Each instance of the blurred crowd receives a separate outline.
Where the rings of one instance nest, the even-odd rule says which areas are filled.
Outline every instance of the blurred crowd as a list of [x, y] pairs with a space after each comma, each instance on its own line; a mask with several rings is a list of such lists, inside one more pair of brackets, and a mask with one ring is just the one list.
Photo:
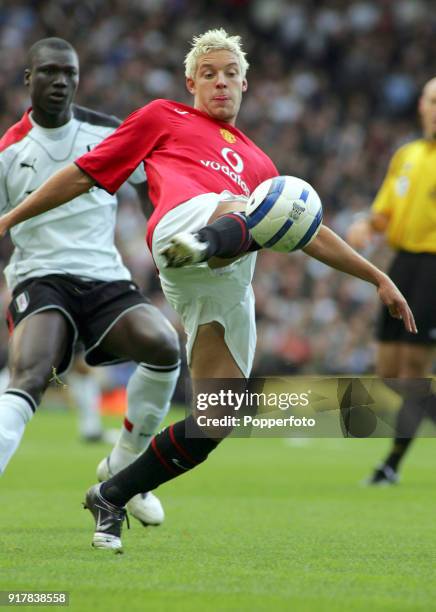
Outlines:
[[[77, 103], [121, 117], [159, 96], [190, 103], [184, 84], [183, 59], [192, 36], [212, 27], [224, 26], [229, 32], [241, 34], [251, 67], [248, 73], [249, 86], [237, 125], [271, 156], [282, 174], [293, 174], [313, 183], [323, 201], [325, 222], [342, 236], [355, 214], [368, 208], [383, 178], [391, 154], [399, 145], [420, 135], [415, 107], [422, 84], [435, 74], [436, 40], [436, 17], [431, 0], [381, 0], [377, 2], [341, 0], [296, 1], [276, 0], [85, 0], [2, 0], [0, 7], [0, 133], [17, 120], [30, 103], [22, 82], [27, 50], [34, 41], [46, 36], [60, 36], [74, 44], [81, 60], [81, 79]], [[259, 338], [255, 373], [362, 373], [372, 371], [374, 356], [373, 330], [378, 304], [374, 288], [335, 272], [302, 254], [283, 255], [266, 252], [260, 254], [255, 279]], [[176, 324], [177, 319], [162, 296], [153, 263], [144, 242], [144, 222], [131, 189], [122, 188], [117, 235], [118, 245], [137, 282]], [[384, 265], [390, 254], [382, 245], [367, 255]], [[5, 240], [0, 243], [0, 269], [6, 262], [11, 245]], [[8, 293], [0, 280], [0, 299], [5, 306]], [[1, 327], [3, 354], [6, 346], [6, 329]]]

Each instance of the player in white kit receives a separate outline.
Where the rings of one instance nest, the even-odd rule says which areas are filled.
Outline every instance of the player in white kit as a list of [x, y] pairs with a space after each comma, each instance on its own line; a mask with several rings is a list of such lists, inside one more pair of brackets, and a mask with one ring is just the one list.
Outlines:
[[[212, 269], [205, 263], [180, 269], [166, 268], [162, 251], [174, 235], [188, 231], [195, 232], [218, 216], [238, 208], [242, 199], [264, 180], [277, 176], [278, 172], [270, 158], [235, 126], [243, 92], [247, 90], [246, 72], [248, 65], [237, 36], [230, 36], [223, 30], [212, 30], [195, 39], [185, 61], [187, 87], [194, 100], [193, 107], [169, 100], [156, 100], [132, 113], [115, 132], [97, 147], [54, 176], [34, 194], [30, 195], [19, 208], [0, 218], [0, 235], [18, 222], [60, 206], [67, 199], [85, 192], [97, 184], [113, 194], [141, 162], [145, 164], [154, 211], [148, 223], [147, 238], [158, 268], [165, 295], [180, 314], [188, 337], [187, 353], [193, 379], [194, 397], [202, 379], [232, 379], [229, 384], [243, 389], [251, 368], [256, 337], [253, 294], [251, 284], [256, 255], [252, 253], [220, 269]], [[119, 551], [121, 547], [120, 535], [126, 501], [147, 483], [146, 489], [152, 489], [194, 468], [205, 460], [229, 431], [203, 425], [197, 422], [195, 409], [187, 418], [171, 425], [155, 436], [147, 450], [133, 463], [101, 485], [94, 485], [87, 493], [86, 504], [95, 518], [94, 546]], [[327, 228], [323, 228], [311, 244], [311, 255], [329, 264], [374, 284], [381, 298], [410, 330], [414, 330], [413, 317], [403, 297], [389, 278], [356, 253]], [[222, 403], [215, 407], [216, 415], [225, 414], [228, 407]], [[60, 185], [65, 185], [65, 193], [59, 194]]]
[[[128, 465], [146, 448], [168, 410], [179, 372], [179, 354], [177, 333], [159, 311], [148, 302], [135, 285], [114, 244], [117, 198], [96, 186], [89, 191], [70, 201], [63, 207], [17, 225], [11, 232], [14, 252], [5, 273], [12, 297], [7, 316], [11, 336], [9, 366], [11, 377], [7, 390], [0, 396], [0, 475], [19, 444], [27, 422], [32, 418], [53, 373], [62, 374], [68, 370], [78, 341], [83, 345], [88, 365], [104, 365], [130, 360], [139, 364], [127, 386], [128, 408], [121, 435], [110, 456], [99, 464], [99, 477], [104, 479]], [[0, 139], [0, 212], [5, 213], [15, 207], [54, 173], [97, 145], [119, 125], [120, 120], [72, 104], [80, 76], [77, 53], [68, 42], [57, 38], [49, 38], [36, 42], [29, 51], [29, 68], [24, 72], [33, 107]], [[145, 524], [160, 524], [164, 516], [160, 501], [151, 493], [146, 492], [135, 497], [129, 508], [132, 514]], [[142, 198], [146, 179], [143, 168], [137, 168], [128, 179]]]

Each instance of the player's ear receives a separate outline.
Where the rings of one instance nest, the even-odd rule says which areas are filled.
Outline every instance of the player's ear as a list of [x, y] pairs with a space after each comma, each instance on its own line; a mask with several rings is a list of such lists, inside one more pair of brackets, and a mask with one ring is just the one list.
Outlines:
[[194, 80], [190, 77], [187, 77], [185, 82], [186, 84], [187, 89], [193, 96], [195, 93], [195, 84]]
[[24, 71], [24, 82], [25, 86], [29, 86], [30, 82], [30, 76], [31, 72], [30, 69], [26, 68]]
[[247, 91], [248, 87], [248, 83], [246, 79], [243, 79], [242, 86], [242, 91], [245, 92]]

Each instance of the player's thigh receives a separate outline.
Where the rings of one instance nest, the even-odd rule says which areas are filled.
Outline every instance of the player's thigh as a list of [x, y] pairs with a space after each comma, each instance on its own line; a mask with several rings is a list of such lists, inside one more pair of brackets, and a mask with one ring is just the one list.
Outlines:
[[12, 379], [23, 374], [37, 376], [44, 379], [50, 376], [53, 369], [58, 367], [70, 347], [71, 335], [68, 322], [60, 311], [54, 310], [47, 310], [28, 317], [21, 322], [14, 331], [10, 344], [9, 363]]
[[130, 360], [158, 365], [174, 365], [178, 360], [178, 341], [175, 331], [158, 310], [151, 305], [135, 284], [129, 280], [118, 280], [120, 281], [101, 282], [91, 289], [88, 299], [91, 303], [85, 320], [80, 327], [80, 335], [85, 347], [85, 359], [88, 364], [93, 366], [117, 363]]
[[144, 302], [141, 306], [128, 311], [119, 318], [101, 342], [102, 350], [120, 357], [138, 362], [144, 362], [159, 365], [171, 365], [177, 362], [179, 358], [179, 345], [177, 333], [173, 327], [157, 308]]
[[232, 378], [245, 378], [231, 353], [225, 341], [224, 332], [224, 328], [217, 322], [213, 321], [199, 326], [196, 337], [193, 344], [191, 358], [191, 374], [193, 379]]
[[185, 274], [181, 271], [184, 282], [180, 281], [178, 285], [163, 285], [165, 295], [180, 317], [187, 336], [186, 353], [188, 364], [193, 370], [193, 375], [201, 377], [239, 377], [241, 372], [246, 377], [250, 375], [256, 344], [256, 331], [254, 301], [254, 294], [250, 283], [255, 259], [255, 255], [252, 261], [248, 258], [235, 263], [232, 268], [221, 272], [210, 270], [206, 267], [190, 270]]
[[[70, 366], [73, 354], [73, 349], [78, 333], [75, 317], [74, 301], [77, 301], [77, 294], [72, 296], [70, 277], [63, 275], [48, 275], [46, 276], [27, 279], [15, 287], [8, 308], [7, 315], [11, 335], [13, 332], [12, 345], [14, 363], [17, 367], [23, 364], [28, 368], [30, 363], [34, 364], [36, 371], [40, 372], [39, 363], [43, 367], [47, 360], [51, 361], [58, 374], [64, 373]], [[19, 351], [13, 349], [19, 344]]]

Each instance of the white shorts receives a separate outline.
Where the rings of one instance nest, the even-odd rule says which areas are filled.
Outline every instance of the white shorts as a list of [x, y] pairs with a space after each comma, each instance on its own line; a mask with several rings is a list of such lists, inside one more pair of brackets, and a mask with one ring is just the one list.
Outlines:
[[[187, 337], [187, 358], [190, 365], [192, 348], [200, 325], [215, 321], [221, 324], [225, 331], [225, 342], [242, 373], [248, 378], [251, 371], [256, 346], [255, 301], [251, 284], [256, 260], [256, 253], [251, 253], [223, 268], [211, 269], [206, 263], [175, 269], [165, 268], [163, 258], [159, 253], [174, 235], [180, 232], [194, 232], [205, 226], [220, 202], [231, 197], [228, 191], [221, 194], [209, 193], [194, 198], [174, 208], [161, 219], [154, 231], [152, 246], [153, 257], [158, 268], [163, 291], [168, 301], [181, 317]], [[230, 199], [238, 199], [238, 195]]]

